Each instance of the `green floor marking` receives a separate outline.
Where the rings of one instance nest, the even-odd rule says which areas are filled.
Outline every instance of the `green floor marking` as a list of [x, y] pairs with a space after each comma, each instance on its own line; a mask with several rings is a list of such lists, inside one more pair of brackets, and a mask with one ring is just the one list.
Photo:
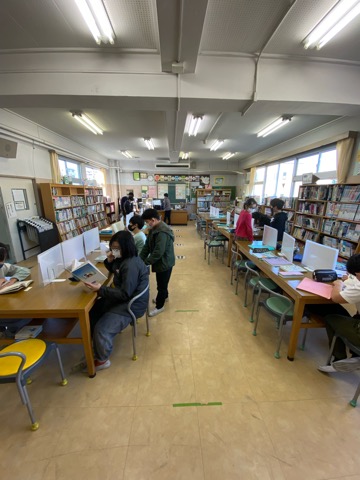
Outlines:
[[175, 310], [175, 314], [177, 312], [199, 312], [199, 310]]
[[199, 403], [195, 402], [197, 403], [183, 403], [173, 404], [173, 407], [185, 407], [202, 406], [221, 406], [222, 404], [222, 402], [213, 402], [203, 403]]

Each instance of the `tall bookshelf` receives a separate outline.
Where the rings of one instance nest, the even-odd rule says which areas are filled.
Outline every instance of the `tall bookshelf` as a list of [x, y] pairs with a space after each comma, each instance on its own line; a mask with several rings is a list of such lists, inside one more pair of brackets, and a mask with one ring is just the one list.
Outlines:
[[110, 224], [116, 222], [115, 203], [116, 202], [106, 202], [105, 206], [105, 210], [109, 225]]
[[221, 210], [225, 210], [230, 206], [231, 193], [231, 189], [196, 189], [196, 212], [199, 213], [210, 212], [210, 205], [218, 208]]
[[95, 227], [102, 228], [108, 225], [102, 189], [97, 187], [91, 187], [76, 185], [53, 184], [49, 183], [39, 183], [45, 217], [56, 223], [60, 237], [62, 241], [79, 235], [85, 231]]
[[292, 232], [292, 236], [301, 242], [305, 242], [308, 239], [339, 249], [339, 256], [346, 259], [355, 253], [359, 253], [360, 225], [360, 185], [347, 185], [335, 184], [333, 185], [302, 185], [299, 189], [299, 196], [296, 202], [294, 223]]

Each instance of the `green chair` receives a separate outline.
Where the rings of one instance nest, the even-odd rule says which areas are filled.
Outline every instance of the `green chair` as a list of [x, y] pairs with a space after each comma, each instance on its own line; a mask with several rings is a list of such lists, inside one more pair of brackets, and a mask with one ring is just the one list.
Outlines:
[[245, 263], [248, 261], [251, 266], [254, 270], [258, 270], [254, 263], [250, 261], [244, 259], [240, 252], [238, 252], [235, 244], [233, 243], [231, 251], [231, 264], [230, 262], [231, 273], [230, 284], [233, 285], [234, 278], [236, 282], [235, 294], [238, 295], [238, 287], [240, 275], [242, 273], [246, 273], [246, 267]]
[[131, 321], [132, 331], [133, 355], [132, 360], [137, 360], [138, 358], [136, 348], [137, 324], [137, 319], [141, 318], [145, 313], [146, 317], [146, 321], [147, 331], [146, 336], [150, 336], [149, 318], [148, 313], [149, 306], [147, 305], [146, 311], [141, 315], [136, 316], [133, 310], [132, 311], [132, 306], [134, 302], [147, 293], [149, 296], [149, 283], [144, 290], [140, 293], [131, 299], [127, 305], [127, 309], [132, 319]]
[[26, 385], [31, 383], [30, 376], [33, 372], [47, 357], [51, 350], [55, 349], [62, 379], [61, 384], [63, 386], [67, 385], [67, 380], [65, 376], [58, 346], [54, 343], [47, 343], [40, 339], [28, 339], [13, 343], [0, 351], [0, 383], [16, 383], [22, 402], [27, 408], [31, 421], [31, 430], [35, 431], [39, 428], [39, 424], [36, 420], [33, 412], [31, 403], [27, 392]]
[[[333, 350], [334, 350], [335, 343], [338, 338], [341, 339], [350, 350], [360, 356], [360, 347], [354, 345], [350, 342], [344, 337], [339, 335], [334, 335], [331, 345], [329, 355], [327, 362], [327, 366], [331, 364]], [[352, 407], [356, 407], [358, 398], [360, 394], [360, 381], [352, 399], [349, 403]], [[345, 368], [344, 371], [346, 371]]]
[[266, 287], [271, 291], [279, 290], [279, 288], [275, 282], [268, 278], [260, 276], [256, 266], [250, 261], [246, 261], [245, 264], [246, 269], [245, 282], [245, 292], [244, 307], [247, 307], [247, 302], [248, 290], [250, 286], [253, 290], [252, 301], [252, 310], [250, 319], [250, 323], [254, 321], [255, 299], [255, 294], [258, 293], [258, 282], [261, 280]]
[[215, 250], [215, 255], [217, 259], [218, 257], [219, 249], [222, 249], [222, 263], [224, 263], [224, 258], [225, 244], [223, 240], [221, 239], [216, 239], [217, 235], [215, 234], [213, 229], [210, 229], [208, 233], [204, 235], [204, 258], [206, 261], [206, 256], [208, 251], [208, 264], [210, 264], [210, 258], [211, 250]]
[[[263, 307], [276, 318], [276, 326], [279, 330], [278, 334], [279, 338], [274, 356], [275, 358], [280, 359], [280, 351], [283, 335], [283, 326], [289, 321], [293, 321], [294, 307], [294, 303], [287, 297], [268, 288], [264, 283], [261, 277], [257, 285], [256, 311], [256, 317], [253, 331], [253, 335], [256, 336], [259, 319], [260, 308]], [[303, 338], [302, 349], [304, 348], [308, 329], [305, 329]], [[260, 300], [261, 293], [268, 293], [269, 295], [267, 299]]]

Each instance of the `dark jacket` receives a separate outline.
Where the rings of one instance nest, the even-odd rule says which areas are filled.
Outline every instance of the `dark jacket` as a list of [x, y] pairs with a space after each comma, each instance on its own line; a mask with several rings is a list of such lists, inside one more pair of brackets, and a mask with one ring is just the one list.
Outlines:
[[284, 231], [286, 231], [286, 227], [288, 218], [288, 216], [286, 212], [281, 211], [275, 214], [271, 221], [270, 226], [278, 230], [278, 234], [277, 241], [282, 241], [283, 237]]
[[[132, 298], [140, 293], [145, 289], [149, 282], [149, 272], [143, 261], [138, 257], [123, 259], [116, 259], [112, 262], [104, 261], [104, 266], [114, 275], [113, 282], [115, 287], [102, 286], [99, 291], [99, 295], [105, 300], [104, 304], [103, 311], [110, 312], [127, 316], [130, 316], [127, 310], [127, 304]], [[148, 304], [149, 296], [149, 291], [134, 303], [132, 309], [138, 319], [145, 313]]]
[[175, 265], [174, 242], [174, 234], [170, 227], [161, 220], [157, 225], [150, 230], [145, 244], [140, 254], [140, 258], [144, 261], [146, 265], [152, 265], [152, 272], [162, 272], [170, 269]]

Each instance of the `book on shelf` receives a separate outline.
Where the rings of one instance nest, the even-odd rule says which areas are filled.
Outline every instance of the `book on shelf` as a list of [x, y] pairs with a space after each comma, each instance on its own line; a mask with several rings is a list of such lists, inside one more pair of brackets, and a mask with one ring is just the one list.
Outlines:
[[41, 332], [44, 326], [40, 325], [28, 325], [23, 327], [15, 334], [15, 339], [17, 340], [21, 340], [30, 338], [34, 338], [38, 336]]
[[358, 205], [356, 204], [341, 203], [339, 209], [338, 218], [350, 220], [354, 220], [355, 216], [357, 212]]
[[352, 224], [348, 224], [349, 226], [345, 234], [343, 234], [344, 239], [351, 240], [355, 242], [358, 242], [360, 237], [360, 224], [350, 223]]
[[4, 286], [0, 288], [0, 294], [12, 293], [26, 288], [34, 281], [32, 280], [26, 280], [24, 281], [19, 281], [13, 284], [6, 286], [6, 283], [3, 284]]
[[347, 258], [351, 257], [355, 252], [355, 244], [348, 241], [342, 240], [341, 239], [338, 245], [339, 250], [339, 254]]
[[322, 237], [322, 241], [321, 243], [326, 246], [332, 247], [333, 248], [339, 248], [339, 240], [335, 238], [329, 237], [325, 235]]
[[339, 212], [340, 208], [340, 204], [338, 203], [333, 202], [329, 202], [326, 209], [326, 213], [325, 216], [330, 217], [338, 217]]
[[76, 279], [85, 283], [98, 283], [96, 282], [103, 283], [107, 277], [89, 261], [83, 263], [79, 266], [71, 270], [72, 276], [76, 278]]

